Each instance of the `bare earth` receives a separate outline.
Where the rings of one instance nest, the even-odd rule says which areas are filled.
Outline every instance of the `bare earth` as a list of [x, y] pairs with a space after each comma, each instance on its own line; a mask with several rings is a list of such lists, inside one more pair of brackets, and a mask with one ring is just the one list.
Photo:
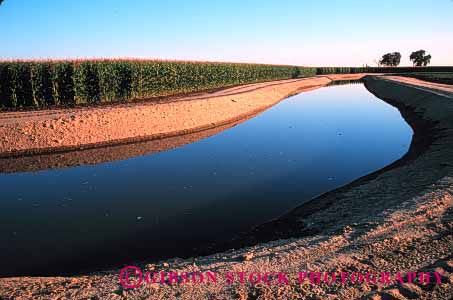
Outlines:
[[[0, 279], [0, 299], [451, 299], [453, 295], [453, 218], [453, 94], [446, 85], [442, 87], [415, 79], [383, 76], [365, 78], [366, 86], [370, 91], [398, 108], [414, 130], [414, 138], [409, 153], [399, 161], [384, 169], [364, 177], [346, 186], [320, 196], [247, 235], [250, 240], [266, 231], [270, 232], [266, 239], [273, 241], [209, 256], [186, 259], [174, 259], [159, 263], [138, 265], [143, 270], [183, 272], [212, 271], [218, 273], [218, 282], [206, 284], [144, 284], [136, 289], [123, 289], [119, 283], [119, 269], [81, 276], [37, 278], [24, 277]], [[78, 127], [73, 136], [88, 132], [90, 143], [105, 137], [84, 126], [84, 121], [101, 126], [112, 127], [129, 113], [138, 117], [144, 109], [146, 116], [157, 116], [162, 111], [155, 106], [162, 105], [172, 114], [186, 114], [187, 118], [178, 123], [189, 131], [200, 119], [216, 123], [216, 119], [234, 119], [234, 113], [246, 114], [255, 113], [304, 88], [324, 85], [331, 80], [326, 77], [291, 81], [272, 85], [264, 84], [258, 89], [234, 95], [223, 95], [213, 98], [158, 104], [140, 104], [140, 109], [133, 106], [97, 108], [93, 111], [85, 109], [57, 112], [57, 116], [36, 115], [5, 118], [1, 130], [11, 130], [0, 133], [0, 138], [8, 134], [6, 143], [2, 140], [2, 152], [27, 149], [29, 136], [37, 133], [62, 132], [71, 126]], [[360, 283], [345, 282], [311, 284], [306, 280], [300, 285], [297, 280], [298, 272], [371, 272], [378, 273], [437, 272], [440, 283], [421, 284], [416, 280], [412, 283]], [[242, 284], [237, 281], [230, 285], [226, 285], [224, 275], [228, 272], [288, 272], [288, 284]], [[71, 146], [75, 143], [70, 134], [68, 138], [61, 136], [62, 142], [57, 144], [45, 140], [35, 148], [44, 149], [60, 145]], [[171, 133], [178, 128], [169, 120], [159, 119]], [[59, 124], [52, 129], [41, 125], [46, 122]], [[114, 123], [103, 124], [111, 117], [116, 118]], [[140, 123], [130, 119], [131, 126], [135, 128]], [[124, 137], [125, 131], [120, 131], [116, 137]], [[198, 114], [196, 108], [201, 108], [203, 113]], [[26, 134], [18, 129], [28, 129]], [[331, 76], [336, 79], [342, 76]]]
[[446, 97], [451, 98], [453, 93], [453, 86], [451, 85], [437, 83], [427, 82], [419, 79], [407, 77], [395, 76], [386, 76], [387, 79], [395, 81], [400, 83], [406, 85], [413, 87], [417, 89], [429, 91]]
[[147, 155], [169, 150], [186, 145], [219, 133], [225, 130], [235, 126], [255, 116], [251, 115], [246, 118], [234, 122], [204, 130], [185, 134], [156, 139], [147, 140], [139, 142], [124, 143], [113, 145], [106, 147], [97, 147], [72, 151], [68, 151], [52, 153], [47, 153], [0, 158], [0, 173], [27, 172], [32, 172], [49, 169], [55, 169], [72, 167], [84, 165], [90, 165], [119, 160], [124, 160], [130, 158]]
[[86, 148], [109, 144], [114, 144], [146, 140], [178, 135], [215, 127], [236, 121], [258, 113], [266, 109], [292, 94], [308, 89], [323, 86], [331, 81], [325, 77], [312, 78], [262, 83], [232, 88], [213, 93], [173, 99], [166, 101], [133, 103], [118, 105], [37, 111], [10, 112], [0, 113], [0, 157], [4, 157], [28, 153], [46, 153], [64, 150]]

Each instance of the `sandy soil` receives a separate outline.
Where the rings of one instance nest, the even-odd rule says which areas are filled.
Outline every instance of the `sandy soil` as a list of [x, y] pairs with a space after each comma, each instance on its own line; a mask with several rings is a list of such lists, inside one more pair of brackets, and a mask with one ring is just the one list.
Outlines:
[[292, 94], [305, 90], [320, 87], [331, 81], [325, 77], [310, 78], [253, 84], [244, 86], [236, 87], [220, 91], [179, 98], [171, 98], [145, 102], [65, 109], [59, 109], [40, 111], [6, 112], [0, 113], [0, 157], [7, 157], [33, 153], [54, 153], [58, 151], [83, 149], [105, 145], [127, 143], [179, 135], [216, 127], [239, 120], [258, 113], [266, 109]]
[[91, 165], [141, 156], [152, 154], [177, 148], [203, 139], [221, 132], [237, 125], [254, 117], [256, 115], [250, 115], [245, 118], [225, 125], [217, 126], [213, 128], [181, 135], [172, 136], [164, 138], [147, 140], [147, 141], [127, 143], [123, 143], [116, 145], [111, 145], [71, 151], [66, 151], [54, 153], [48, 153], [8, 157], [0, 158], [0, 173], [27, 172], [32, 172], [49, 169], [56, 169], [72, 167], [84, 165]]
[[[218, 282], [207, 284], [144, 284], [136, 289], [123, 289], [119, 283], [119, 269], [91, 274], [84, 276], [40, 278], [21, 277], [0, 279], [0, 299], [451, 299], [453, 292], [453, 217], [453, 103], [449, 94], [438, 93], [436, 85], [427, 83], [420, 84], [415, 78], [407, 83], [406, 79], [366, 77], [366, 86], [370, 91], [398, 108], [414, 130], [414, 139], [408, 154], [404, 158], [382, 170], [366, 176], [346, 186], [320, 196], [279, 218], [243, 235], [244, 244], [264, 239], [272, 241], [208, 256], [186, 259], [174, 259], [153, 264], [142, 264], [138, 266], [144, 270], [184, 272], [213, 271], [219, 274]], [[391, 282], [384, 284], [346, 282], [311, 284], [306, 280], [300, 285], [297, 280], [297, 273], [306, 272], [336, 272], [339, 277], [340, 272], [403, 272], [437, 272], [440, 283], [421, 284], [416, 280], [412, 283]], [[288, 272], [289, 284], [241, 284], [236, 281], [228, 286], [222, 278], [228, 272]]]
[[418, 89], [429, 91], [443, 96], [448, 98], [452, 98], [453, 90], [453, 85], [444, 84], [429, 82], [414, 78], [398, 76], [385, 76], [386, 79], [401, 83], [412, 87]]

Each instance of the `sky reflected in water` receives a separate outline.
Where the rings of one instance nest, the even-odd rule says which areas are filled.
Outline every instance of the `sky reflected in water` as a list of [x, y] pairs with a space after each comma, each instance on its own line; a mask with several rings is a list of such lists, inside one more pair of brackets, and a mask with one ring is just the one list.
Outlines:
[[201, 247], [204, 243], [231, 238], [234, 234], [278, 216], [315, 196], [340, 186], [389, 164], [404, 155], [410, 146], [412, 131], [395, 108], [376, 98], [361, 85], [349, 85], [323, 88], [293, 96], [247, 122], [208, 138], [173, 150], [135, 158], [90, 166], [26, 173], [0, 174], [0, 234], [2, 241], [0, 245], [0, 276], [19, 274], [35, 275], [74, 272], [118, 265], [140, 259], [152, 260], [172, 256], [184, 256], [190, 249]]

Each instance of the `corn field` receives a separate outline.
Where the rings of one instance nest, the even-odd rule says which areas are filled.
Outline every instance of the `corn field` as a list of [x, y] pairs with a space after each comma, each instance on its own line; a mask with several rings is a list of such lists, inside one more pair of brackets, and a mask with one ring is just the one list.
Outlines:
[[5, 107], [42, 107], [58, 105], [73, 105], [89, 103], [124, 101], [195, 92], [244, 84], [316, 75], [316, 69], [291, 66], [229, 63], [213, 63], [147, 60], [80, 60], [78, 61], [25, 61], [0, 62], [0, 106]]
[[[386, 72], [414, 72], [418, 68], [367, 68], [329, 67], [319, 68], [275, 65], [207, 62], [175, 61], [143, 60], [104, 60], [36, 61], [0, 61], [0, 107], [7, 108], [30, 107], [40, 107], [121, 101], [126, 101], [195, 92], [244, 84], [276, 80], [337, 73]], [[426, 67], [421, 69], [425, 72], [435, 68], [438, 69], [443, 67]]]

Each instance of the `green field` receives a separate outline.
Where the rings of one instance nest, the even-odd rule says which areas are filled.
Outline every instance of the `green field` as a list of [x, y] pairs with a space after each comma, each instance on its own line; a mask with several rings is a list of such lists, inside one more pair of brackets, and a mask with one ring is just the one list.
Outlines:
[[76, 61], [0, 62], [0, 102], [2, 107], [42, 107], [56, 105], [74, 105], [86, 103], [92, 103], [122, 101], [188, 93], [243, 84], [315, 75], [316, 70], [312, 68], [304, 68], [289, 66], [225, 63], [176, 62], [170, 61], [130, 60], [85, 60]]
[[347, 67], [308, 67], [280, 65], [178, 61], [139, 60], [102, 60], [36, 61], [0, 61], [0, 108], [42, 107], [121, 101], [126, 101], [197, 92], [251, 83], [313, 76], [327, 74], [340, 74], [369, 72], [386, 73], [391, 72], [448, 71], [453, 72], [453, 68], [449, 67], [403, 68], [375, 68], [367, 67], [363, 68]]

